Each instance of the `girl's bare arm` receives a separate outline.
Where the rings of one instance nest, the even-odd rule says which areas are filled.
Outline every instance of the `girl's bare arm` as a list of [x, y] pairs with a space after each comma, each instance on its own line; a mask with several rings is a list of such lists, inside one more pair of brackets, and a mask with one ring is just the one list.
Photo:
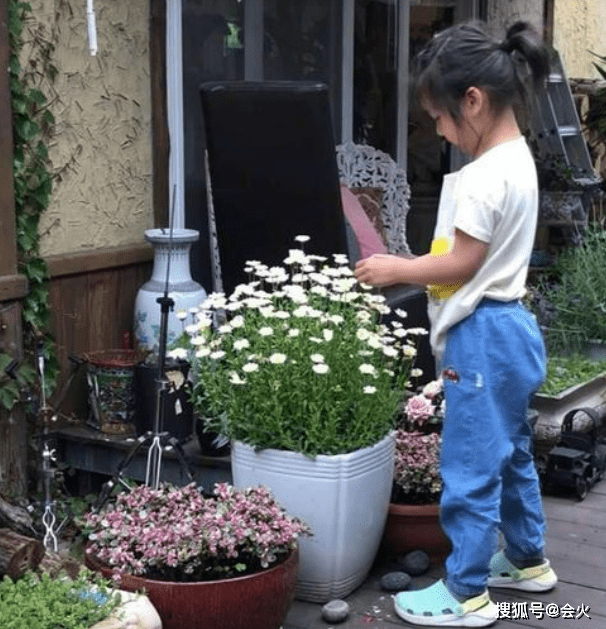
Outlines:
[[483, 262], [488, 249], [488, 244], [476, 239], [461, 231], [456, 229], [454, 245], [450, 252], [440, 255], [432, 255], [428, 254], [410, 259], [384, 254], [377, 254], [358, 262], [355, 271], [357, 279], [361, 282], [375, 286], [385, 286], [402, 283], [419, 285], [463, 283], [473, 277]]

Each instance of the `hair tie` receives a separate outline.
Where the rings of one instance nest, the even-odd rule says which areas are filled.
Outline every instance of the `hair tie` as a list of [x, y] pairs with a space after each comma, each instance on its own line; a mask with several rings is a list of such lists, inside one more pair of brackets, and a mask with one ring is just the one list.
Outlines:
[[514, 50], [516, 49], [516, 47], [514, 43], [513, 43], [511, 39], [504, 39], [498, 46], [499, 49], [509, 54], [510, 53]]

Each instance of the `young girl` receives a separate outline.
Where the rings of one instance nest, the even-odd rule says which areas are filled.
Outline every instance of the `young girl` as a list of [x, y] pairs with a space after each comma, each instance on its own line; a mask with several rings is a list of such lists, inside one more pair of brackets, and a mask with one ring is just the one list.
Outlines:
[[[535, 164], [514, 114], [524, 100], [524, 85], [529, 76], [540, 86], [548, 71], [548, 54], [530, 25], [519, 21], [510, 28], [503, 43], [493, 40], [478, 23], [459, 24], [436, 35], [418, 55], [418, 91], [423, 107], [435, 121], [438, 133], [475, 160], [444, 179], [431, 253], [410, 260], [389, 255], [375, 255], [356, 264], [357, 279], [376, 286], [404, 283], [428, 285], [432, 348], [444, 380], [446, 404], [441, 461], [442, 486], [441, 523], [454, 548], [446, 562], [446, 579], [424, 590], [399, 593], [395, 600], [396, 613], [409, 622], [425, 625], [477, 627], [494, 623], [499, 610], [489, 597], [486, 586], [505, 587], [535, 592], [554, 588], [558, 578], [543, 555], [545, 526], [538, 480], [531, 451], [532, 433], [527, 418], [528, 403], [544, 378], [546, 354], [535, 318], [521, 304], [537, 223], [538, 191]], [[506, 551], [496, 553], [499, 527], [506, 541]]]

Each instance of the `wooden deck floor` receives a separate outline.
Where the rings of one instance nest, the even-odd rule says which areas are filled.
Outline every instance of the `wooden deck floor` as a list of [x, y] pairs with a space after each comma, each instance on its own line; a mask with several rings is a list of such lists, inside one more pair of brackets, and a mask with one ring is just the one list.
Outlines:
[[[500, 607], [501, 617], [494, 627], [557, 629], [588, 628], [602, 629], [606, 627], [606, 479], [595, 486], [583, 502], [578, 502], [572, 494], [544, 495], [544, 508], [548, 523], [546, 552], [559, 578], [559, 583], [553, 591], [543, 594], [518, 593], [512, 590], [494, 589], [490, 595]], [[380, 589], [380, 577], [391, 569], [386, 563], [378, 561], [366, 582], [347, 598], [351, 611], [349, 618], [335, 627], [341, 629], [371, 629], [375, 627], [387, 629], [412, 626], [398, 618], [393, 611], [392, 596]], [[332, 626], [321, 618], [322, 605], [296, 601], [290, 611], [283, 629], [325, 629]], [[434, 567], [428, 574], [413, 580], [413, 587], [421, 588], [444, 575], [442, 567]], [[551, 616], [538, 617], [540, 609], [549, 609]], [[504, 618], [509, 605], [510, 618]]]

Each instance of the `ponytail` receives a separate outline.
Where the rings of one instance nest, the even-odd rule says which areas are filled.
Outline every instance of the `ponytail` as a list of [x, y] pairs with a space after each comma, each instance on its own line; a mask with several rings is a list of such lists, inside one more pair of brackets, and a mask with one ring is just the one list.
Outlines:
[[456, 122], [460, 116], [460, 102], [469, 87], [475, 86], [485, 90], [493, 107], [498, 110], [511, 106], [517, 109], [528, 102], [529, 78], [535, 89], [542, 86], [549, 71], [549, 58], [548, 53], [537, 32], [529, 23], [521, 21], [515, 23], [508, 29], [504, 40], [500, 42], [488, 34], [483, 23], [472, 21], [453, 26], [435, 35], [417, 55], [414, 66], [416, 87], [419, 94], [426, 98], [438, 108], [447, 110]]
[[542, 43], [536, 30], [528, 22], [518, 21], [509, 27], [500, 48], [507, 53], [520, 56], [527, 63], [532, 75], [534, 88], [540, 88], [549, 73], [549, 58], [546, 47]]

